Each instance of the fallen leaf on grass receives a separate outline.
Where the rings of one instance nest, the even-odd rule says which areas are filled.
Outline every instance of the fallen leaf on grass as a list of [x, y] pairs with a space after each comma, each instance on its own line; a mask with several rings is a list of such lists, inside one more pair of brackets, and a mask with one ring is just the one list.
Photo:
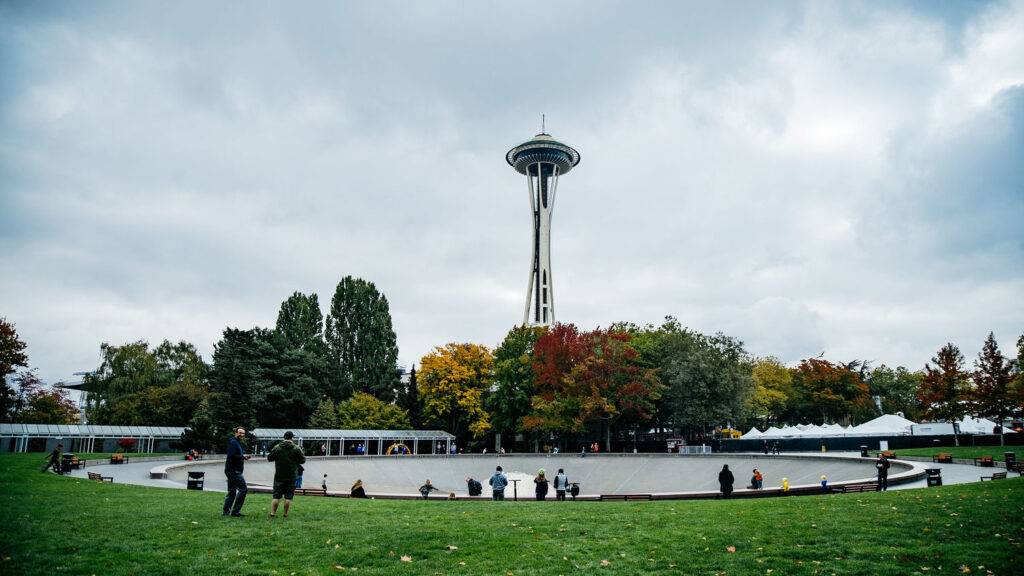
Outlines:
[[726, 550], [730, 552], [735, 552], [736, 550], [735, 546], [728, 546], [727, 545]]
[[465, 566], [467, 564], [464, 562], [459, 562], [460, 567], [461, 566]]
[[456, 550], [459, 548], [456, 546], [450, 545], [446, 547], [448, 548], [446, 549], [451, 550]]
[[610, 565], [610, 562], [606, 560], [602, 560], [600, 564], [602, 566], [606, 566]]
[[338, 570], [346, 570], [346, 568], [342, 566], [338, 565], [333, 565], [333, 569], [334, 568]]
[[412, 558], [408, 556], [402, 556], [401, 559], [402, 562], [412, 562]]

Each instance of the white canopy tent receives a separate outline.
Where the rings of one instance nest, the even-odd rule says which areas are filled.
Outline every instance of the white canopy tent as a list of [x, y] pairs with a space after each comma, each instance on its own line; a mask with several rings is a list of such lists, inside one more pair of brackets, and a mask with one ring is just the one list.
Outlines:
[[909, 435], [914, 422], [900, 416], [893, 414], [886, 414], [875, 419], [852, 428], [846, 431], [846, 436], [882, 436]]

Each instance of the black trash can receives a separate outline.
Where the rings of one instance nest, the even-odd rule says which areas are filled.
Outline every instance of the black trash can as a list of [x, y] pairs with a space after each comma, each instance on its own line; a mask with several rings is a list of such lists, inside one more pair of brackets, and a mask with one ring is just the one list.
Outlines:
[[1015, 452], [1009, 451], [1004, 453], [1005, 466], [1007, 471], [1015, 470], [1017, 466]]
[[579, 483], [575, 482], [571, 483], [570, 494], [574, 502], [580, 491]]
[[926, 482], [928, 487], [937, 486], [942, 486], [941, 469], [937, 468], [929, 468], [925, 470], [927, 475]]
[[188, 471], [187, 490], [204, 490], [205, 472], [199, 471]]
[[861, 445], [860, 448], [861, 453], [861, 457], [865, 458], [869, 457], [868, 452], [868, 447], [865, 445]]
[[63, 474], [71, 471], [73, 467], [72, 463], [75, 457], [74, 454], [66, 453], [62, 455], [61, 470], [58, 470], [58, 473]]

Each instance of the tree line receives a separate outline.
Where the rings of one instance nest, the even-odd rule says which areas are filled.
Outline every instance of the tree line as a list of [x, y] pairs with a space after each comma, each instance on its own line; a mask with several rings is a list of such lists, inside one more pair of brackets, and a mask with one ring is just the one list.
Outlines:
[[[801, 423], [860, 423], [883, 413], [902, 412], [908, 419], [952, 421], [971, 413], [1003, 421], [1024, 412], [1024, 334], [1017, 342], [1016, 357], [1004, 357], [991, 333], [971, 368], [955, 345], [946, 343], [923, 369], [891, 368], [861, 360], [837, 361], [811, 357], [790, 368], [776, 358], [751, 356], [738, 339], [720, 333], [707, 335], [684, 327], [670, 316], [660, 326], [623, 323], [584, 332], [571, 323], [544, 327], [515, 326], [494, 349], [474, 343], [450, 343], [435, 347], [407, 374], [397, 366], [398, 349], [387, 300], [371, 282], [346, 276], [338, 285], [325, 318], [316, 294], [295, 293], [282, 303], [274, 328], [225, 329], [208, 365], [189, 342], [163, 342], [152, 349], [145, 340], [118, 346], [101, 344], [101, 365], [83, 379], [86, 418], [92, 424], [185, 426], [188, 447], [212, 448], [237, 425], [252, 428], [443, 429], [455, 435], [460, 446], [476, 449], [492, 446], [496, 433], [509, 448], [519, 437], [530, 448], [541, 445], [573, 447], [599, 439], [609, 450], [614, 440], [641, 436], [701, 438], [720, 427], [740, 428]], [[70, 419], [69, 411], [50, 410], [39, 387], [16, 387], [32, 373], [21, 372], [12, 388], [4, 377], [4, 420]], [[0, 322], [0, 371], [26, 365], [12, 327], [5, 332]]]

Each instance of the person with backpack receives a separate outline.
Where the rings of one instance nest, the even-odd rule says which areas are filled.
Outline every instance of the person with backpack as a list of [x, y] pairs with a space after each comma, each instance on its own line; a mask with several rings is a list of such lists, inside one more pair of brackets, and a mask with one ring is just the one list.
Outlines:
[[466, 478], [468, 492], [469, 496], [478, 496], [482, 494], [482, 484], [478, 481], [470, 477]]
[[490, 477], [489, 482], [492, 488], [492, 501], [504, 501], [504, 491], [508, 484], [508, 481], [502, 472], [502, 466], [496, 466], [496, 472]]
[[564, 469], [560, 468], [553, 481], [554, 488], [556, 491], [556, 500], [564, 501], [569, 484], [567, 477], [564, 473]]

